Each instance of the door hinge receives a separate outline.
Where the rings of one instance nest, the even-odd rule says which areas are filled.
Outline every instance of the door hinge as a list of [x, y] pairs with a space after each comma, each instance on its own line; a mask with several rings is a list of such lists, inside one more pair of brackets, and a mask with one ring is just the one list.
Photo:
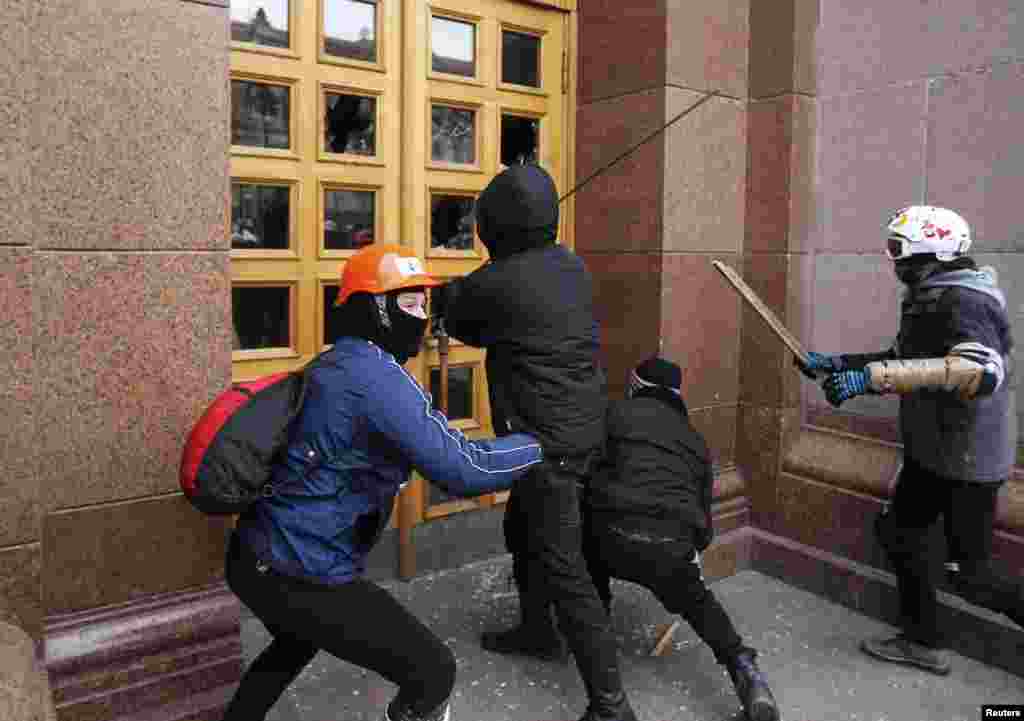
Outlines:
[[562, 57], [562, 72], [561, 76], [562, 86], [562, 94], [566, 94], [568, 90], [569, 76], [569, 71], [568, 52], [563, 50]]

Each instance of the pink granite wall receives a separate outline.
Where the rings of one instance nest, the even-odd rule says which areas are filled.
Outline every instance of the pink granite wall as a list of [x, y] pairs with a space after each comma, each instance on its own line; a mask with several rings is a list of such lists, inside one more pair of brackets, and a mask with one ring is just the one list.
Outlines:
[[[0, 400], [5, 416], [0, 439], [0, 620], [13, 622], [41, 641], [73, 612], [76, 624], [105, 608], [217, 584], [222, 577], [225, 522], [213, 522], [193, 511], [177, 492], [177, 466], [184, 436], [210, 398], [231, 380], [229, 245], [225, 225], [228, 186], [228, 3], [162, 0], [93, 4], [62, 0], [13, 0], [0, 27], [0, 41], [7, 71], [0, 78], [1, 176], [0, 239]], [[92, 680], [93, 705], [106, 681]], [[65, 703], [60, 718], [77, 717]]]

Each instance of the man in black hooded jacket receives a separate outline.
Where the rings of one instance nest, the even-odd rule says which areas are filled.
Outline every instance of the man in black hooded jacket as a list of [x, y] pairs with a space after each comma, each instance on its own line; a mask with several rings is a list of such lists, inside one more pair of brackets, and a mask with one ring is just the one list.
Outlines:
[[579, 489], [585, 484], [602, 451], [606, 426], [606, 378], [598, 360], [600, 334], [594, 317], [592, 280], [579, 257], [556, 242], [559, 216], [558, 194], [551, 176], [536, 164], [513, 166], [495, 177], [476, 202], [477, 233], [489, 251], [491, 261], [466, 277], [447, 285], [441, 295], [448, 333], [467, 344], [487, 348], [486, 367], [494, 425], [497, 436], [525, 428], [542, 441], [546, 461], [513, 487], [505, 518], [505, 534], [520, 595], [521, 625], [509, 631], [485, 634], [483, 646], [497, 652], [552, 652], [561, 645], [548, 609], [553, 605], [588, 692], [589, 706], [581, 721], [636, 721], [621, 685], [615, 641], [608, 617], [587, 570], [583, 556]]

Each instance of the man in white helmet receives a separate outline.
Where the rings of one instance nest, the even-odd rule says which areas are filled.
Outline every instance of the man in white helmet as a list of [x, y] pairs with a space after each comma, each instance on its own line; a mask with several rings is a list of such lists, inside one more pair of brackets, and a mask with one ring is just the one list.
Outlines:
[[904, 450], [903, 466], [889, 508], [876, 520], [875, 531], [897, 573], [903, 632], [897, 637], [863, 641], [862, 650], [877, 658], [946, 675], [951, 669], [938, 628], [933, 556], [928, 531], [940, 515], [944, 516], [952, 588], [967, 600], [1004, 614], [1024, 626], [1024, 591], [1020, 580], [1001, 577], [988, 566], [997, 496], [1015, 461], [1016, 416], [1011, 385], [1013, 345], [1004, 297], [992, 267], [979, 268], [967, 254], [971, 241], [969, 225], [952, 210], [929, 206], [910, 206], [897, 211], [887, 223], [887, 251], [900, 281], [906, 285], [898, 337], [892, 349], [876, 354], [830, 356], [812, 353], [804, 372], [828, 374], [822, 385], [828, 401], [836, 406], [858, 394], [900, 394], [900, 427]]

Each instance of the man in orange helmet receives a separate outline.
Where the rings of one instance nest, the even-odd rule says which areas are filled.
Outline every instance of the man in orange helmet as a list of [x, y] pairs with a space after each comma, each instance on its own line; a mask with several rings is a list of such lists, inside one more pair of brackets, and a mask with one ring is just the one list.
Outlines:
[[383, 589], [364, 578], [366, 557], [387, 525], [396, 495], [413, 468], [454, 495], [471, 496], [503, 490], [543, 459], [540, 444], [528, 434], [511, 434], [499, 440], [468, 440], [432, 407], [430, 397], [400, 365], [419, 352], [426, 326], [425, 288], [439, 285], [410, 250], [396, 245], [373, 245], [359, 251], [345, 265], [336, 309], [341, 336], [309, 372], [308, 388], [301, 412], [291, 428], [288, 449], [273, 471], [274, 494], [256, 502], [240, 519], [230, 545], [226, 569], [228, 585], [267, 627], [274, 639], [249, 668], [225, 715], [225, 721], [259, 721], [319, 650], [374, 671], [398, 686], [398, 694], [385, 711], [385, 721], [441, 721], [449, 718], [448, 700], [454, 683], [455, 661], [449, 647]]

